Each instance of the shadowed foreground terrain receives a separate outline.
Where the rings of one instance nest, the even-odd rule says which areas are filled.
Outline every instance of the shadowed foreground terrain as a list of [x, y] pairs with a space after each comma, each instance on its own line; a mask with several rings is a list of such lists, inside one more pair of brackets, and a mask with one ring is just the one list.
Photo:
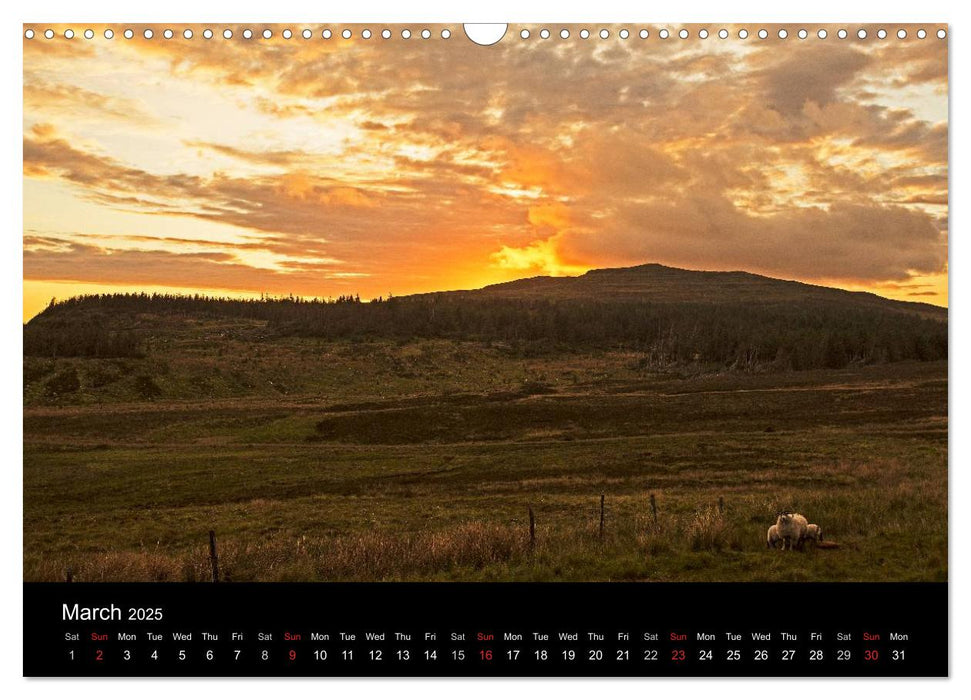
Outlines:
[[[666, 332], [601, 329], [606, 335], [544, 343], [535, 326], [558, 314], [569, 327], [573, 306], [508, 318], [509, 307], [490, 307], [461, 327], [473, 307], [455, 306], [447, 326], [422, 305], [414, 317], [435, 318], [408, 336], [403, 322], [383, 334], [368, 319], [337, 332], [332, 308], [300, 307], [318, 321], [276, 318], [270, 306], [174, 310], [169, 302], [108, 299], [54, 306], [24, 328], [33, 349], [24, 359], [24, 563], [26, 580], [104, 580], [205, 580], [209, 575], [207, 531], [217, 531], [222, 576], [230, 580], [945, 580], [947, 575], [947, 365], [945, 311], [872, 297], [826, 297], [831, 290], [785, 286], [777, 298], [731, 277], [746, 304], [756, 294], [767, 310], [746, 317], [745, 333], [797, 327], [793, 317], [847, 319], [842, 335], [805, 336], [807, 369], [793, 370], [789, 341], [781, 330], [755, 348], [727, 335], [707, 349], [672, 331], [691, 328], [688, 313], [660, 299], [636, 312], [666, 321]], [[790, 553], [766, 550], [765, 530], [781, 507], [803, 511], [839, 548]], [[346, 310], [372, 306], [354, 301], [338, 309], [342, 319], [403, 312]], [[488, 329], [498, 316], [522, 336], [495, 338]], [[616, 277], [617, 295], [644, 294]], [[528, 535], [528, 508], [537, 517], [535, 546]], [[571, 305], [569, 286], [554, 286], [562, 304]], [[600, 536], [600, 494], [605, 496], [605, 529]], [[95, 327], [84, 339], [69, 330]], [[515, 283], [501, 292], [518, 298]]]

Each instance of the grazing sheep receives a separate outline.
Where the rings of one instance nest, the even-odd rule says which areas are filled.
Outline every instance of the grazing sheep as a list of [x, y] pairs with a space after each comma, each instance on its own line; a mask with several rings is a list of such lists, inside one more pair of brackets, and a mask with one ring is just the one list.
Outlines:
[[782, 539], [780, 535], [778, 526], [774, 524], [768, 528], [767, 536], [766, 539], [767, 547], [771, 549], [776, 549], [779, 543]]
[[784, 511], [779, 514], [777, 520], [778, 533], [783, 541], [783, 550], [789, 549], [791, 551], [794, 547], [801, 549], [807, 533], [808, 522], [806, 518], [801, 514]]
[[819, 525], [810, 522], [807, 527], [805, 538], [808, 541], [812, 541], [815, 545], [823, 541], [823, 534]]

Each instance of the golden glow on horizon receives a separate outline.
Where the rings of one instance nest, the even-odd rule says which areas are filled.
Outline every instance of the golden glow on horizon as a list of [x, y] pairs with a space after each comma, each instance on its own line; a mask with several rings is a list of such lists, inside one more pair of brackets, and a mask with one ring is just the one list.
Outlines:
[[99, 26], [94, 40], [24, 40], [24, 319], [42, 310], [51, 299], [98, 291], [167, 291], [231, 296], [360, 294], [364, 298], [481, 286], [533, 275], [578, 275], [590, 269], [654, 262], [691, 269], [736, 269], [941, 305], [947, 305], [947, 42], [698, 42], [501, 42], [486, 53], [461, 39], [404, 42], [298, 40], [216, 41], [104, 40]]
[[34, 281], [26, 280], [23, 285], [23, 319], [25, 323], [46, 308], [52, 299], [63, 300], [78, 296], [100, 294], [144, 293], [149, 294], [176, 294], [189, 295], [198, 294], [221, 297], [240, 298], [259, 298], [259, 294], [234, 292], [220, 289], [192, 288], [182, 288], [162, 286], [144, 286], [136, 287], [51, 281]]

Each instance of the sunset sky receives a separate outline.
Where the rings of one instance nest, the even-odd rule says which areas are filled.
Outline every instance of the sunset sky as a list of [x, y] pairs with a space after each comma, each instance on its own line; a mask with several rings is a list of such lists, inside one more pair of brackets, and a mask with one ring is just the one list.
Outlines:
[[688, 26], [689, 39], [659, 38], [660, 27], [632, 26], [629, 39], [619, 38], [620, 27], [587, 26], [592, 36], [560, 38], [558, 24], [544, 41], [535, 25], [524, 40], [516, 24], [495, 47], [476, 47], [456, 24], [447, 40], [434, 24], [427, 40], [413, 24], [411, 38], [380, 38], [383, 25], [349, 27], [353, 37], [321, 39], [322, 25], [291, 25], [294, 37], [282, 38], [283, 26], [249, 26], [254, 36], [223, 39], [223, 24], [208, 41], [194, 24], [192, 40], [182, 38], [183, 25], [153, 25], [150, 40], [137, 25], [134, 38], [103, 38], [104, 25], [74, 25], [74, 39], [45, 37], [24, 38], [24, 319], [32, 317], [53, 297], [128, 290], [317, 296], [359, 293], [363, 298], [478, 286], [526, 276], [579, 274], [589, 269], [655, 262], [694, 269], [736, 269], [947, 305], [947, 41], [907, 25], [908, 39], [875, 38], [879, 26], [866, 26], [867, 39], [838, 39], [832, 26], [826, 39], [798, 39], [793, 25], [786, 39], [738, 35], [698, 38], [698, 26]]

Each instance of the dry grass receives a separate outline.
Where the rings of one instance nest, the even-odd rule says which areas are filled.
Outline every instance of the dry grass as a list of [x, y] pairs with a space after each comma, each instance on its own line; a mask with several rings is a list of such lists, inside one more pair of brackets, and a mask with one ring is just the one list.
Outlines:
[[735, 544], [737, 549], [738, 542], [732, 527], [718, 510], [714, 508], [707, 508], [689, 520], [685, 528], [685, 537], [693, 551], [720, 551]]
[[[447, 531], [399, 535], [366, 533], [327, 538], [301, 536], [296, 538], [274, 537], [259, 541], [227, 540], [219, 543], [219, 562], [221, 578], [228, 581], [273, 580], [394, 580], [459, 569], [478, 569], [527, 556], [529, 546], [521, 531], [500, 525], [472, 522]], [[44, 559], [25, 563], [25, 579], [30, 580], [62, 580], [69, 568], [75, 581], [207, 581], [211, 576], [208, 549], [200, 546], [196, 551], [180, 556], [169, 555], [155, 549], [82, 555], [61, 560]]]
[[[256, 540], [229, 537], [219, 542], [220, 579], [226, 581], [360, 581], [506, 579], [578, 578], [616, 580], [647, 579], [659, 562], [691, 561], [694, 556], [749, 550], [763, 555], [759, 542], [714, 506], [683, 514], [661, 514], [657, 522], [645, 514], [613, 523], [602, 538], [594, 521], [574, 527], [538, 527], [536, 544], [531, 545], [524, 526], [471, 522], [445, 530], [401, 534], [370, 532], [327, 537], [294, 537], [272, 536]], [[76, 582], [133, 581], [173, 581], [204, 582], [212, 578], [207, 544], [202, 543], [192, 551], [169, 555], [157, 547], [132, 551], [89, 553], [55, 558], [25, 559], [25, 581], [62, 580], [69, 568]]]

